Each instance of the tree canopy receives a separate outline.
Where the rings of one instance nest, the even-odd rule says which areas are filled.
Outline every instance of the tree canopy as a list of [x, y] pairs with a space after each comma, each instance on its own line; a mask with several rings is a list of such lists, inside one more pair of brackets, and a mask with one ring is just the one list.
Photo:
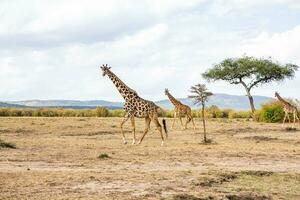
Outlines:
[[209, 92], [206, 87], [205, 84], [198, 84], [196, 85], [191, 87], [191, 91], [190, 91], [193, 95], [188, 96], [188, 98], [190, 98], [194, 99], [194, 104], [200, 104], [204, 105], [205, 103], [208, 99], [208, 97], [213, 95], [213, 93]]
[[208, 81], [214, 81], [221, 80], [229, 82], [231, 84], [241, 84], [245, 89], [250, 102], [252, 113], [254, 113], [255, 109], [253, 101], [253, 98], [250, 93], [251, 89], [257, 86], [275, 81], [281, 81], [287, 78], [290, 79], [294, 77], [297, 70], [298, 70], [299, 66], [290, 63], [286, 64], [282, 64], [269, 58], [268, 59], [262, 58], [258, 58], [246, 56], [239, 58], [229, 58], [224, 60], [218, 64], [215, 65], [210, 69], [201, 75]]
[[232, 84], [242, 84], [244, 83], [247, 88], [251, 90], [252, 88], [261, 84], [268, 83], [274, 81], [281, 81], [287, 78], [293, 78], [295, 74], [299, 67], [294, 64], [287, 64], [283, 65], [279, 63], [274, 61], [270, 57], [269, 59], [250, 57], [246, 56], [241, 58], [231, 58], [223, 60], [221, 63], [217, 64], [212, 68], [203, 74], [204, 79], [215, 81], [218, 80], [222, 80], [227, 81]]

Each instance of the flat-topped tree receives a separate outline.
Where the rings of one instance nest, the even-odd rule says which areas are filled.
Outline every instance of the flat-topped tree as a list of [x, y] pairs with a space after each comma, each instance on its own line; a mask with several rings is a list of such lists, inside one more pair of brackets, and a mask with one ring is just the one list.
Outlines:
[[248, 96], [253, 117], [254, 117], [255, 109], [254, 101], [251, 92], [252, 88], [268, 83], [275, 81], [281, 81], [287, 78], [293, 78], [295, 75], [295, 71], [297, 71], [299, 67], [293, 64], [281, 64], [276, 61], [273, 61], [270, 57], [269, 59], [259, 58], [245, 56], [240, 58], [232, 58], [226, 59], [219, 63], [215, 65], [210, 69], [206, 72], [201, 75], [208, 81], [214, 81], [221, 80], [229, 82], [231, 84], [241, 84], [245, 88], [247, 96]]

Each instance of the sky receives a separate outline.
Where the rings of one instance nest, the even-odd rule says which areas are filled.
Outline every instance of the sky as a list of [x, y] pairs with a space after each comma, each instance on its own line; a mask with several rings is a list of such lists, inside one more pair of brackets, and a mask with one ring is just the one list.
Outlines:
[[[289, 63], [300, 65], [300, 0], [197, 0], [112, 0], [108, 1], [96, 0], [83, 1], [79, 0], [0, 0], [0, 101], [39, 99], [64, 99], [85, 100], [98, 99], [114, 101], [122, 101], [121, 97], [108, 77], [103, 77], [99, 67], [103, 64], [107, 64], [112, 67], [113, 72], [142, 97], [151, 100], [165, 99], [164, 89], [168, 88], [175, 97], [187, 97], [190, 87], [198, 83], [205, 83], [208, 89], [214, 93], [224, 93], [238, 95], [246, 95], [241, 85], [232, 85], [221, 81], [208, 83], [201, 77], [202, 73], [226, 58], [236, 58], [244, 55], [267, 58], [271, 57], [282, 64]], [[278, 83], [273, 83], [256, 88], [251, 92], [255, 95], [274, 96], [274, 91], [279, 91], [284, 97], [300, 98], [300, 71], [294, 79]]]

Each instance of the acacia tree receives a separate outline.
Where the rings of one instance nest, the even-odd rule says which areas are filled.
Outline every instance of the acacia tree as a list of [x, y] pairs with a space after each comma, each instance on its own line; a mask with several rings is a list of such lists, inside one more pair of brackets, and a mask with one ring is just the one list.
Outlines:
[[206, 87], [205, 84], [198, 84], [196, 85], [191, 87], [191, 91], [189, 91], [193, 94], [187, 97], [190, 98], [192, 98], [194, 100], [194, 104], [197, 105], [199, 105], [200, 104], [202, 108], [201, 110], [202, 114], [203, 127], [204, 131], [204, 143], [206, 143], [207, 142], [206, 133], [205, 113], [205, 104], [208, 100], [209, 96], [211, 96], [214, 94], [210, 92], [208, 92]]
[[293, 78], [295, 75], [295, 71], [297, 71], [299, 67], [293, 64], [287, 64], [283, 65], [275, 61], [270, 58], [269, 59], [259, 58], [245, 56], [240, 58], [231, 58], [223, 60], [221, 63], [215, 65], [210, 69], [206, 72], [202, 74], [203, 78], [209, 81], [213, 81], [222, 80], [229, 82], [231, 84], [241, 84], [245, 88], [250, 104], [252, 115], [254, 118], [255, 108], [254, 101], [251, 92], [253, 88], [263, 84], [272, 82], [273, 81], [281, 81], [287, 78]]

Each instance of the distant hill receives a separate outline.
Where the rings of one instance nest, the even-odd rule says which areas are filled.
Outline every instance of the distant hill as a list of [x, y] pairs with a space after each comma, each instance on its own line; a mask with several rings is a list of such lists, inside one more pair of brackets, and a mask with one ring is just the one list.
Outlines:
[[[207, 106], [215, 105], [219, 107], [220, 108], [228, 108], [238, 110], [249, 110], [250, 108], [249, 101], [247, 96], [232, 95], [224, 94], [214, 94], [214, 95], [210, 97], [208, 103], [207, 101]], [[265, 103], [271, 100], [273, 98], [262, 96], [253, 96], [256, 108], [260, 108], [261, 104]], [[183, 103], [192, 107], [193, 108], [197, 108], [200, 106], [195, 106], [192, 99], [184, 98], [179, 98], [179, 100]], [[174, 107], [170, 104], [169, 100], [161, 100], [163, 101], [158, 101], [157, 104], [161, 106], [170, 109]]]
[[6, 103], [10, 103], [15, 104], [31, 107], [79, 107], [77, 106], [84, 107], [92, 107], [103, 106], [122, 107], [123, 105], [123, 103], [117, 102], [113, 102], [101, 100], [80, 101], [76, 100], [27, 100], [25, 101], [10, 101]]
[[[29, 100], [25, 101], [10, 101], [5, 103], [9, 105], [12, 104], [21, 106], [34, 107], [55, 107], [72, 108], [77, 109], [90, 108], [94, 108], [98, 106], [102, 106], [111, 109], [118, 109], [123, 108], [123, 102], [113, 102], [101, 100], [78, 101], [74, 100]], [[249, 101], [247, 97], [243, 96], [223, 94], [216, 94], [210, 98], [207, 104], [208, 106], [215, 105], [221, 108], [229, 108], [239, 110], [249, 110]], [[254, 96], [256, 108], [259, 108], [262, 103], [266, 103], [273, 98], [261, 96]], [[169, 100], [165, 98], [165, 100], [155, 102], [160, 106], [168, 109], [172, 109], [173, 107]], [[179, 98], [179, 100], [193, 108], [198, 108], [193, 103], [191, 99], [185, 98]]]
[[13, 104], [2, 102], [0, 102], [0, 108], [22, 108], [27, 106], [21, 105]]

